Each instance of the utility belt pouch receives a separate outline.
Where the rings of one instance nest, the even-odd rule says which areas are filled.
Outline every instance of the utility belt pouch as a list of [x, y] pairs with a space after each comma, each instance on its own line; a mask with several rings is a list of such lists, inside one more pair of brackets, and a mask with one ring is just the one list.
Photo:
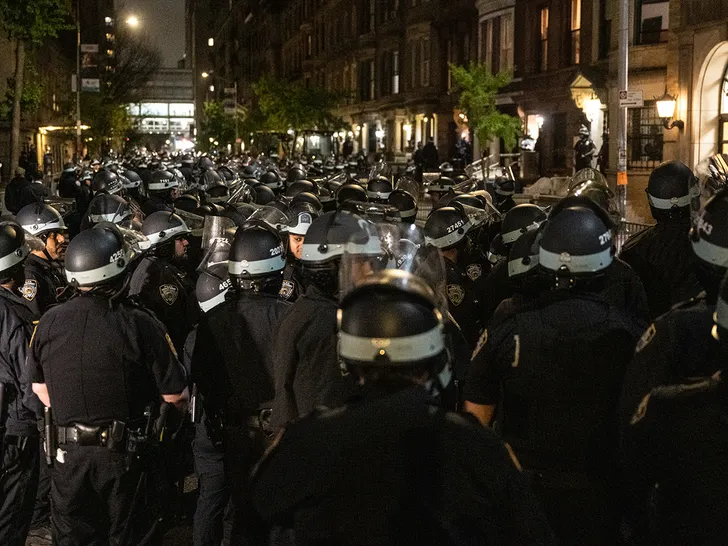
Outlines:
[[124, 451], [127, 447], [126, 438], [126, 423], [120, 421], [114, 420], [109, 428], [109, 435], [107, 443], [107, 446], [111, 451], [120, 452]]

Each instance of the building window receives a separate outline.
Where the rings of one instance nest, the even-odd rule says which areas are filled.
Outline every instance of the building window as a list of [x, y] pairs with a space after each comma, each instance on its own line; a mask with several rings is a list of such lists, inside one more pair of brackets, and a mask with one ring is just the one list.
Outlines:
[[421, 55], [422, 63], [421, 80], [420, 82], [423, 87], [426, 87], [430, 85], [430, 39], [425, 39], [421, 41]]
[[640, 24], [636, 28], [636, 35], [635, 40], [636, 44], [653, 44], [663, 42], [667, 42], [667, 34], [669, 26], [669, 0], [636, 0], [635, 11], [635, 22]]
[[652, 169], [661, 163], [663, 159], [663, 122], [658, 116], [655, 101], [645, 101], [644, 107], [629, 110], [628, 121], [628, 169]]
[[549, 7], [544, 7], [539, 10], [539, 39], [538, 62], [538, 72], [545, 72], [548, 68], [548, 41], [549, 19]]
[[479, 55], [480, 59], [494, 75], [500, 71], [511, 71], [513, 68], [513, 16], [511, 12], [494, 17], [492, 17], [481, 22], [480, 27], [480, 50]]
[[724, 78], [723, 84], [721, 87], [721, 94], [720, 101], [721, 107], [720, 114], [719, 147], [718, 149], [719, 153], [728, 154], [728, 68], [727, 66]]
[[569, 60], [571, 65], [576, 65], [580, 63], [580, 40], [581, 18], [581, 0], [571, 0], [571, 16], [570, 39], [570, 58]]
[[399, 51], [392, 51], [392, 94], [399, 94]]

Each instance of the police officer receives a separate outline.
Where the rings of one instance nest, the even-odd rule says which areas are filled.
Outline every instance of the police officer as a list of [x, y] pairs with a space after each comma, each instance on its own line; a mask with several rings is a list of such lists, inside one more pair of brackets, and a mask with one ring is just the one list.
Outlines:
[[644, 230], [628, 240], [621, 250], [620, 258], [631, 266], [641, 279], [647, 294], [652, 320], [670, 310], [675, 304], [696, 297], [701, 290], [695, 271], [693, 254], [688, 236], [690, 225], [691, 188], [695, 186], [693, 173], [685, 164], [675, 161], [670, 161], [662, 164], [651, 173], [646, 191], [651, 213], [657, 224]]
[[132, 211], [128, 202], [118, 195], [102, 192], [94, 196], [84, 217], [81, 224], [81, 230], [87, 229], [100, 222], [110, 222], [115, 224], [119, 224], [131, 221], [132, 215]]
[[48, 205], [38, 203], [26, 206], [18, 212], [16, 219], [28, 235], [34, 236], [34, 242], [31, 247], [32, 251], [25, 263], [25, 281], [20, 291], [27, 304], [36, 316], [40, 316], [52, 305], [57, 304], [59, 294], [67, 287], [61, 268], [66, 248], [68, 244], [67, 235], [68, 231], [63, 219], [56, 209]]
[[498, 177], [494, 182], [494, 188], [493, 190], [495, 202], [495, 207], [503, 214], [507, 213], [511, 209], [516, 206], [513, 196], [515, 193], [515, 182], [505, 177]]
[[[532, 204], [521, 204], [510, 209], [505, 215], [501, 224], [501, 240], [506, 250], [509, 254], [513, 246], [521, 236], [529, 232], [537, 230], [546, 220], [547, 216], [541, 208]], [[488, 322], [501, 302], [513, 296], [513, 286], [509, 280], [509, 268], [510, 260], [502, 260], [493, 267], [485, 282], [485, 289], [483, 297], [483, 317], [484, 325]]]
[[[230, 539], [230, 527], [226, 509], [229, 503], [230, 493], [224, 470], [224, 456], [222, 450], [215, 447], [207, 433], [206, 414], [196, 407], [205, 408], [199, 392], [192, 410], [200, 411], [199, 422], [195, 422], [195, 435], [193, 443], [194, 468], [198, 479], [198, 497], [193, 522], [193, 545], [198, 546], [219, 546], [223, 540], [228, 544]], [[198, 277], [195, 294], [202, 313], [209, 313], [224, 302], [231, 285], [228, 273], [228, 264], [226, 260], [208, 266]], [[185, 347], [185, 368], [191, 370], [197, 331], [196, 329], [189, 334]]]
[[185, 373], [164, 328], [155, 318], [123, 297], [124, 280], [132, 254], [119, 229], [111, 224], [100, 224], [80, 234], [70, 243], [65, 264], [68, 281], [78, 289], [78, 295], [49, 311], [36, 327], [29, 351], [28, 364], [34, 391], [45, 405], [52, 408], [58, 449], [53, 451], [53, 438], [45, 438], [49, 447], [48, 458], [56, 456], [51, 481], [53, 543], [61, 545], [98, 543], [139, 544], [150, 528], [145, 520], [147, 515], [139, 504], [145, 493], [144, 457], [151, 449], [145, 450], [151, 417], [145, 418], [145, 408], [163, 401], [185, 412], [188, 396]]
[[279, 298], [285, 263], [285, 252], [278, 232], [262, 222], [238, 227], [230, 252], [228, 266], [232, 290], [225, 302], [203, 316], [198, 331], [193, 358], [193, 377], [204, 396], [208, 430], [214, 443], [223, 443], [225, 456], [225, 471], [232, 495], [234, 515], [231, 539], [234, 544], [263, 544], [264, 528], [252, 512], [248, 480], [250, 470], [265, 448], [265, 438], [274, 392], [274, 366], [279, 364], [272, 357], [272, 349], [281, 318], [291, 305]]
[[170, 172], [162, 169], [153, 171], [146, 186], [149, 197], [142, 205], [142, 211], [148, 216], [157, 211], [172, 211], [174, 201], [179, 195], [179, 180]]
[[292, 207], [288, 215], [290, 219], [288, 226], [288, 250], [280, 296], [293, 304], [304, 291], [301, 276], [301, 258], [306, 234], [312, 223], [320, 214], [313, 206], [307, 203], [298, 203]]
[[689, 239], [692, 249], [696, 275], [705, 292], [700, 296], [676, 305], [673, 309], [659, 318], [646, 329], [640, 341], [625, 380], [622, 401], [622, 420], [628, 423], [639, 402], [653, 388], [665, 384], [678, 383], [689, 377], [709, 375], [716, 371], [713, 367], [715, 347], [710, 332], [721, 280], [728, 270], [728, 189], [723, 189], [707, 202], [690, 233]]
[[432, 211], [426, 222], [424, 229], [427, 243], [437, 248], [445, 261], [447, 273], [447, 283], [446, 290], [450, 312], [462, 331], [471, 348], [475, 346], [483, 326], [481, 312], [483, 297], [485, 277], [481, 275], [474, 277], [463, 265], [468, 240], [466, 235], [473, 226], [462, 208], [446, 206]]
[[[728, 508], [728, 480], [724, 471], [724, 457], [728, 444], [728, 393], [725, 376], [728, 353], [728, 284], [724, 281], [715, 311], [715, 325], [702, 322], [701, 327], [708, 328], [698, 337], [684, 337], [682, 346], [685, 351], [704, 354], [703, 369], [716, 372], [664, 385], [655, 385], [633, 409], [632, 417], [624, 425], [624, 460], [630, 501], [627, 513], [632, 527], [634, 544], [723, 544], [728, 534], [728, 521], [724, 516]], [[710, 348], [705, 352], [706, 342]]]
[[105, 168], [97, 172], [94, 176], [91, 182], [91, 191], [93, 196], [95, 197], [100, 194], [109, 194], [114, 195], [120, 193], [123, 189], [123, 185], [116, 173]]
[[620, 506], [615, 486], [617, 475], [618, 424], [615, 411], [618, 403], [618, 389], [641, 329], [631, 316], [599, 295], [605, 274], [613, 258], [607, 214], [587, 207], [573, 206], [565, 209], [548, 221], [540, 243], [539, 268], [550, 277], [552, 289], [509, 315], [499, 313], [499, 321], [491, 323], [479, 342], [471, 362], [465, 388], [466, 410], [471, 412], [485, 425], [492, 421], [496, 404], [501, 408], [500, 427], [504, 440], [512, 446], [524, 469], [532, 475], [533, 485], [558, 539], [565, 544], [615, 544], [619, 527]]
[[337, 410], [322, 409], [288, 426], [259, 465], [253, 478], [254, 504], [261, 515], [277, 529], [270, 544], [380, 544], [385, 545], [526, 544], [549, 544], [553, 542], [542, 512], [504, 445], [488, 429], [480, 429], [467, 419], [439, 408], [432, 396], [448, 383], [448, 351], [442, 313], [437, 309], [435, 292], [417, 277], [404, 272], [388, 270], [370, 275], [342, 300], [338, 321], [338, 354], [344, 366], [364, 386], [361, 398]]
[[377, 254], [381, 252], [379, 240], [370, 240], [365, 221], [352, 213], [340, 211], [325, 213], [313, 221], [304, 241], [301, 260], [303, 279], [307, 290], [295, 303], [284, 319], [285, 335], [278, 336], [275, 342], [274, 360], [279, 367], [276, 372], [275, 385], [276, 394], [272, 414], [273, 427], [278, 428], [295, 418], [307, 414], [320, 405], [338, 406], [357, 391], [353, 378], [340, 369], [336, 356], [336, 305], [339, 286], [339, 267], [344, 250], [366, 254], [370, 248]]
[[0, 543], [15, 546], [23, 546], [31, 524], [38, 485], [40, 462], [40, 449], [36, 423], [37, 415], [41, 414], [39, 401], [33, 393], [24, 370], [28, 344], [30, 340], [35, 317], [18, 294], [17, 287], [23, 283], [24, 278], [23, 263], [29, 253], [22, 228], [14, 222], [1, 222], [0, 227], [0, 451], [2, 455], [0, 466]]
[[166, 327], [173, 342], [178, 351], [182, 352], [186, 337], [196, 323], [199, 315], [191, 297], [194, 287], [194, 280], [190, 278], [182, 267], [187, 259], [188, 238], [191, 232], [182, 218], [175, 214], [163, 211], [158, 211], [145, 218], [141, 230], [151, 243], [151, 250], [139, 263], [131, 277], [129, 295], [153, 312]]

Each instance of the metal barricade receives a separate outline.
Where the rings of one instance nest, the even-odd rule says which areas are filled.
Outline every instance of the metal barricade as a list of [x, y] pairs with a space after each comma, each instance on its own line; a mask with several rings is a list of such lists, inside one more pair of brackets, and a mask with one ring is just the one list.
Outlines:
[[629, 238], [651, 227], [654, 224], [649, 224], [634, 222], [629, 222], [623, 219], [620, 223], [617, 233], [615, 245], [618, 253], [620, 252], [622, 247]]

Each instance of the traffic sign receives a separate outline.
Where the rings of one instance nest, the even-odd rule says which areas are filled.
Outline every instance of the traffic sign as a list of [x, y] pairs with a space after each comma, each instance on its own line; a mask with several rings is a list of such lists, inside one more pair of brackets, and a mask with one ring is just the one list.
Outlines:
[[630, 90], [621, 90], [619, 93], [619, 100], [621, 108], [640, 108], [644, 106], [643, 90], [628, 91]]

